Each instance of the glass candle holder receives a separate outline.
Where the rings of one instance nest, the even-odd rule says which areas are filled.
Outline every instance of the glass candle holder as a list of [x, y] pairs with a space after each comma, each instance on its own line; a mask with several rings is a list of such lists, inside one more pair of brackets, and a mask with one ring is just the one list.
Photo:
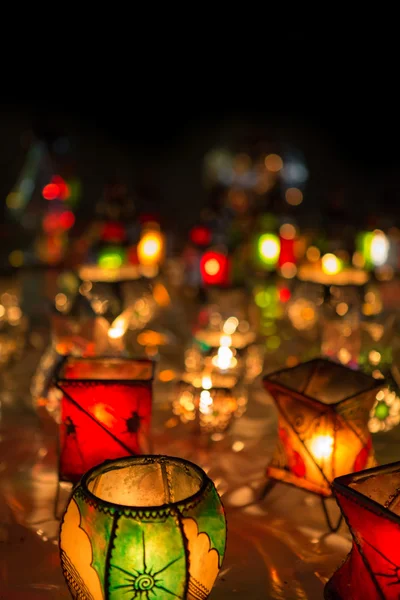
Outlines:
[[356, 474], [345, 475], [334, 480], [333, 489], [337, 501], [349, 527], [353, 540], [353, 547], [345, 562], [333, 576], [325, 588], [325, 600], [359, 600], [370, 599], [395, 600], [399, 599], [400, 581], [400, 462], [391, 464], [367, 470]]
[[325, 497], [332, 496], [331, 483], [336, 476], [363, 469], [375, 464], [371, 436], [368, 429], [369, 413], [374, 403], [377, 392], [383, 385], [384, 380], [377, 380], [363, 373], [325, 359], [314, 359], [292, 368], [281, 370], [264, 378], [264, 384], [275, 400], [279, 413], [279, 442], [273, 459], [267, 470], [267, 474], [272, 479], [292, 484]]
[[223, 506], [213, 483], [199, 467], [182, 459], [159, 456], [141, 456], [108, 461], [88, 472], [74, 491], [62, 521], [60, 536], [61, 562], [64, 576], [73, 597], [88, 600], [119, 600], [123, 598], [136, 598], [142, 600], [176, 598], [195, 600], [205, 600], [209, 595], [222, 564], [226, 543], [226, 521]]
[[59, 476], [61, 481], [75, 482], [90, 468], [106, 459], [148, 452], [152, 404], [153, 361], [147, 360], [137, 360], [126, 358], [95, 357], [79, 358], [67, 357], [55, 385], [62, 392], [61, 405]]

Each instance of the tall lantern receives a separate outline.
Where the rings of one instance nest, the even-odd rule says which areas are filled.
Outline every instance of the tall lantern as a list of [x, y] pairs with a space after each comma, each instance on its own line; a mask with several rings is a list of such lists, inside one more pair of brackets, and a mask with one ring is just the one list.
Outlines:
[[367, 470], [356, 474], [345, 475], [334, 480], [333, 485], [334, 494], [349, 527], [353, 540], [352, 549], [345, 562], [333, 576], [325, 588], [325, 600], [398, 600], [400, 591], [400, 462]]
[[152, 407], [152, 393], [153, 363], [149, 360], [137, 360], [125, 358], [96, 357], [92, 358], [76, 358], [68, 357], [63, 365], [55, 385], [62, 392], [61, 405], [59, 474], [60, 481], [76, 482], [89, 469], [108, 458], [114, 458], [148, 452], [148, 445]]
[[324, 500], [332, 495], [331, 484], [336, 476], [363, 469], [375, 464], [371, 436], [368, 429], [369, 412], [374, 403], [377, 391], [382, 385], [382, 380], [377, 380], [361, 372], [353, 370], [325, 359], [315, 359], [293, 367], [279, 371], [264, 378], [265, 387], [273, 396], [279, 412], [279, 442], [273, 459], [267, 470], [267, 476], [273, 480], [291, 484], [321, 496], [328, 525], [333, 529], [328, 516]]
[[130, 598], [140, 600], [179, 598], [183, 600], [207, 600], [221, 566], [225, 551], [226, 539], [226, 521], [223, 507], [213, 483], [199, 467], [185, 460], [161, 456], [141, 456], [106, 462], [88, 472], [75, 489], [62, 521], [60, 537], [61, 564], [66, 581], [73, 597], [88, 600], [118, 600]]

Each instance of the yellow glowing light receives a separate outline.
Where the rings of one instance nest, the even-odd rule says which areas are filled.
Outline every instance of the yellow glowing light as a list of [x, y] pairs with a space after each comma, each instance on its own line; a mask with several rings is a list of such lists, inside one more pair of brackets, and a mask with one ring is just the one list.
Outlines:
[[347, 313], [349, 308], [348, 304], [344, 302], [341, 302], [337, 305], [336, 310], [336, 311], [339, 316], [343, 316]]
[[171, 369], [165, 369], [160, 372], [158, 376], [159, 380], [163, 382], [169, 382], [175, 379], [176, 375], [175, 371]]
[[203, 376], [202, 379], [201, 385], [204, 390], [208, 390], [212, 388], [212, 381], [210, 376]]
[[137, 251], [139, 261], [141, 265], [148, 266], [152, 266], [157, 265], [161, 262], [163, 255], [164, 243], [162, 234], [158, 231], [146, 231], [142, 236], [138, 244]]
[[376, 366], [380, 363], [381, 359], [381, 355], [378, 351], [374, 350], [371, 350], [368, 357], [369, 359], [369, 361], [372, 365]]
[[307, 250], [306, 255], [307, 259], [311, 262], [316, 262], [319, 260], [320, 256], [320, 251], [317, 247], [313, 246], [310, 246]]
[[283, 163], [282, 159], [279, 155], [275, 154], [269, 154], [265, 159], [265, 165], [267, 169], [271, 172], [279, 172], [283, 167]]
[[328, 435], [320, 435], [315, 437], [311, 440], [309, 450], [317, 460], [328, 459], [332, 456], [333, 450], [334, 440], [332, 436]]
[[11, 209], [16, 209], [20, 208], [23, 204], [23, 199], [22, 195], [18, 192], [10, 192], [7, 197], [6, 200], [7, 207]]
[[218, 261], [214, 258], [207, 260], [204, 265], [204, 269], [207, 274], [207, 275], [214, 276], [218, 273], [220, 269], [220, 265]]
[[296, 233], [296, 229], [293, 225], [289, 223], [284, 223], [280, 228], [279, 232], [282, 238], [287, 240], [291, 240], [295, 238]]
[[221, 346], [218, 350], [217, 355], [213, 357], [212, 361], [213, 365], [217, 367], [222, 370], [227, 370], [236, 366], [237, 362], [236, 358], [234, 358], [232, 350], [226, 346]]
[[280, 250], [280, 245], [278, 240], [268, 238], [261, 241], [260, 248], [260, 253], [262, 257], [268, 259], [272, 259], [276, 258], [279, 254]]
[[61, 309], [65, 307], [68, 301], [67, 296], [63, 293], [57, 293], [55, 297], [55, 303], [57, 308]]
[[168, 306], [170, 303], [170, 296], [166, 288], [163, 284], [159, 283], [156, 283], [153, 290], [153, 295], [154, 299], [159, 306], [164, 307]]
[[291, 279], [296, 276], [297, 272], [297, 268], [295, 264], [290, 262], [285, 262], [281, 267], [281, 274], [284, 278]]
[[201, 393], [200, 394], [199, 411], [203, 414], [208, 414], [212, 411], [211, 407], [213, 403], [213, 400], [211, 396], [209, 391], [203, 389]]
[[244, 448], [244, 443], [241, 441], [235, 441], [232, 445], [232, 450], [235, 452], [239, 452], [243, 450]]
[[24, 259], [24, 255], [22, 251], [20, 250], [15, 250], [11, 252], [9, 256], [9, 260], [10, 264], [14, 267], [19, 267], [23, 265]]
[[343, 347], [339, 350], [338, 355], [338, 357], [341, 363], [345, 365], [349, 363], [351, 359], [351, 354], [349, 350], [347, 348]]
[[234, 317], [229, 317], [225, 322], [223, 326], [223, 329], [224, 333], [228, 335], [232, 335], [236, 330], [239, 324], [238, 318]]
[[287, 203], [293, 206], [297, 206], [301, 204], [303, 200], [303, 194], [300, 189], [293, 187], [292, 188], [288, 188], [285, 193], [285, 196]]
[[322, 269], [325, 274], [332, 275], [339, 273], [342, 267], [341, 262], [334, 254], [327, 253], [322, 258]]
[[5, 308], [4, 306], [0, 304], [0, 318], [4, 317], [5, 313]]
[[220, 346], [224, 346], [228, 347], [232, 345], [232, 340], [231, 336], [227, 335], [223, 335], [220, 339]]
[[112, 326], [108, 331], [108, 337], [111, 339], [119, 339], [123, 337], [125, 333], [126, 329], [121, 325], [116, 325], [118, 326]]

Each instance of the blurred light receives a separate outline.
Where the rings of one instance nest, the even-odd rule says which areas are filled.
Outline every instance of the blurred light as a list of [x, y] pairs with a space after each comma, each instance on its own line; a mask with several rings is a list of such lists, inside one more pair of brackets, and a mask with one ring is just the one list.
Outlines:
[[106, 248], [101, 251], [99, 255], [98, 262], [99, 266], [106, 269], [116, 269], [120, 267], [123, 263], [125, 258], [125, 251], [121, 248], [116, 247], [114, 248]]
[[208, 414], [213, 410], [209, 407], [211, 407], [213, 403], [213, 399], [212, 399], [209, 391], [207, 390], [202, 390], [201, 395], [200, 393], [199, 411], [203, 414]]
[[235, 441], [232, 445], [232, 450], [235, 452], [239, 452], [243, 450], [244, 448], [244, 443], [241, 441]]
[[4, 317], [5, 313], [5, 308], [4, 306], [0, 304], [0, 318]]
[[54, 183], [49, 183], [44, 188], [43, 187], [42, 194], [45, 199], [50, 201], [55, 199], [59, 197], [60, 193], [60, 191], [58, 185]]
[[196, 226], [191, 229], [190, 234], [190, 238], [193, 243], [199, 246], [208, 246], [211, 242], [212, 237], [210, 229], [204, 226]]
[[349, 308], [348, 304], [344, 302], [341, 302], [337, 305], [336, 310], [336, 311], [339, 316], [343, 316], [347, 313]]
[[205, 271], [207, 275], [214, 276], [218, 273], [220, 269], [220, 265], [218, 261], [216, 259], [212, 258], [205, 263], [204, 268]]
[[295, 238], [296, 234], [296, 229], [292, 224], [286, 223], [281, 226], [279, 232], [281, 237], [286, 240], [291, 240]]
[[114, 222], [104, 223], [103, 229], [101, 235], [102, 240], [109, 242], [117, 242], [122, 243], [125, 239], [126, 235], [126, 231], [124, 226], [122, 223]]
[[324, 273], [330, 275], [334, 275], [340, 272], [342, 268], [342, 262], [333, 254], [327, 253], [322, 258], [322, 269]]
[[352, 263], [354, 267], [359, 268], [363, 268], [365, 265], [365, 259], [362, 253], [357, 251], [355, 252], [354, 253], [352, 259]]
[[7, 195], [6, 200], [6, 204], [9, 209], [16, 209], [20, 208], [23, 204], [23, 197], [21, 193], [19, 192], [11, 192]]
[[279, 291], [279, 297], [280, 301], [284, 303], [288, 301], [290, 299], [291, 295], [291, 293], [289, 289], [287, 288], [281, 288]]
[[23, 265], [24, 261], [24, 255], [22, 251], [20, 250], [13, 250], [9, 255], [9, 260], [10, 264], [14, 267], [19, 267]]
[[232, 339], [230, 335], [222, 335], [220, 339], [220, 346], [223, 346], [227, 347], [231, 346], [232, 343]]
[[66, 295], [63, 293], [58, 293], [55, 297], [55, 303], [57, 308], [60, 309], [64, 308], [66, 305], [68, 300]]
[[310, 246], [307, 250], [306, 255], [307, 259], [311, 262], [316, 262], [319, 260], [320, 256], [320, 250], [315, 246]]
[[303, 194], [301, 190], [297, 188], [293, 187], [292, 188], [288, 188], [285, 193], [285, 196], [287, 203], [293, 206], [297, 206], [301, 204], [303, 200]]
[[171, 369], [167, 369], [160, 371], [160, 372], [158, 376], [159, 380], [166, 383], [171, 381], [175, 379], [176, 375], [175, 371]]
[[380, 266], [384, 265], [388, 258], [389, 250], [390, 245], [387, 237], [382, 231], [376, 230], [373, 235], [371, 242], [370, 251], [371, 260], [374, 266]]
[[297, 273], [297, 268], [295, 264], [294, 263], [286, 262], [281, 266], [280, 271], [282, 276], [287, 279], [290, 279], [295, 277]]
[[203, 376], [202, 379], [201, 385], [203, 389], [208, 390], [212, 388], [212, 381], [210, 376]]
[[[67, 200], [70, 196], [70, 190], [68, 185], [62, 177], [58, 175], [56, 175], [52, 177], [51, 184], [49, 185], [56, 185], [58, 190], [58, 194], [57, 195], [60, 199], [65, 200]], [[53, 199], [51, 198], [46, 198], [49, 199]]]
[[74, 214], [70, 211], [65, 211], [60, 214], [59, 219], [59, 224], [62, 229], [67, 230], [71, 228], [74, 224], [75, 223], [75, 219]]
[[160, 283], [156, 283], [154, 286], [153, 293], [153, 297], [157, 304], [162, 307], [167, 307], [170, 303], [171, 301], [170, 296], [165, 286], [164, 285]]
[[279, 259], [280, 249], [280, 241], [278, 237], [274, 234], [270, 233], [259, 235], [257, 247], [259, 260], [267, 266], [270, 267], [274, 267]]
[[279, 155], [275, 154], [269, 154], [265, 159], [265, 165], [267, 169], [271, 172], [279, 172], [283, 167], [283, 163], [282, 159]]
[[381, 359], [381, 355], [378, 351], [374, 350], [371, 350], [368, 356], [369, 360], [369, 361], [372, 365], [376, 366], [380, 363]]
[[272, 350], [278, 349], [281, 344], [280, 336], [274, 335], [268, 338], [266, 343], [268, 348]]
[[348, 349], [343, 347], [339, 350], [338, 355], [338, 357], [341, 363], [345, 365], [349, 363], [351, 359], [351, 355]]
[[163, 257], [164, 243], [163, 235], [158, 230], [147, 230], [142, 236], [138, 244], [137, 251], [140, 264], [147, 266], [159, 265]]
[[239, 324], [239, 320], [235, 317], [229, 317], [225, 322], [223, 326], [223, 332], [229, 336], [233, 334], [236, 330]]

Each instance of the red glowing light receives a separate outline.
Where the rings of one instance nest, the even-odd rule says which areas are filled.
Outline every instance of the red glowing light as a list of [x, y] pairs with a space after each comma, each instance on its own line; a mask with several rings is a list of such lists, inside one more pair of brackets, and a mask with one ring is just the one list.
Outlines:
[[44, 217], [43, 222], [43, 230], [48, 234], [54, 233], [59, 227], [59, 218], [57, 214], [49, 214]]
[[58, 218], [60, 228], [67, 230], [71, 228], [74, 224], [75, 222], [75, 218], [72, 212], [70, 211], [64, 211], [64, 212], [60, 214], [59, 219]]
[[288, 301], [290, 299], [291, 295], [291, 293], [289, 289], [287, 288], [281, 288], [279, 291], [279, 297], [280, 301], [284, 303]]
[[122, 223], [114, 222], [111, 222], [104, 224], [103, 229], [101, 235], [102, 240], [109, 242], [123, 242], [126, 237], [126, 231], [124, 226]]
[[205, 285], [214, 285], [225, 286], [229, 284], [230, 262], [228, 257], [220, 252], [210, 251], [205, 253], [201, 259], [200, 268], [202, 278]]
[[51, 180], [52, 184], [53, 184], [57, 185], [58, 189], [58, 196], [60, 199], [65, 200], [69, 198], [70, 196], [70, 189], [68, 185], [61, 176], [57, 175], [54, 175]]
[[59, 197], [60, 195], [60, 190], [57, 184], [53, 183], [49, 183], [43, 188], [42, 193], [43, 197], [47, 200], [50, 201], [55, 199]]
[[212, 238], [210, 230], [204, 226], [196, 226], [191, 229], [190, 234], [190, 238], [193, 243], [199, 246], [208, 246], [211, 242], [211, 238]]
[[280, 267], [286, 263], [291, 263], [296, 264], [296, 258], [294, 250], [294, 246], [295, 240], [293, 239], [286, 239], [280, 236], [280, 253], [278, 263]]

